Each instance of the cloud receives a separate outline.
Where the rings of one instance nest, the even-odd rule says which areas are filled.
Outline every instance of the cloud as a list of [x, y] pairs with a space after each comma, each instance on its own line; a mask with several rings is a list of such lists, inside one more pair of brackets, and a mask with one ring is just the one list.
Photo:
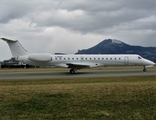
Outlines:
[[[31, 52], [35, 51], [36, 52], [60, 52], [75, 53], [79, 49], [84, 49], [90, 47], [107, 38], [119, 39], [130, 44], [136, 45], [151, 46], [156, 46], [156, 4], [155, 0], [132, 0], [128, 1], [122, 0], [89, 0], [64, 0], [66, 1], [58, 0], [39, 0], [41, 1], [33, 0], [29, 1], [21, 0], [15, 0], [11, 1], [7, 0], [0, 0], [0, 6], [1, 9], [0, 14], [0, 37], [6, 37], [12, 39], [17, 39], [21, 41]], [[0, 59], [6, 56], [5, 52], [6, 46], [3, 48], [4, 42], [0, 42], [1, 49], [0, 53], [1, 55]], [[8, 57], [10, 55], [7, 53]]]

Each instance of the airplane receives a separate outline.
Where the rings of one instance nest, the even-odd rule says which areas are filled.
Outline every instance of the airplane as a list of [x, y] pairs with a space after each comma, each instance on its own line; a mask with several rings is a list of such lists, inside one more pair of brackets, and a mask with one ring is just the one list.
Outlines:
[[143, 66], [143, 71], [145, 72], [147, 71], [146, 67], [151, 67], [155, 65], [155, 63], [140, 56], [141, 55], [133, 54], [86, 54], [80, 55], [82, 54], [72, 54], [74, 55], [66, 54], [60, 54], [42, 53], [28, 53], [20, 43], [18, 40], [12, 40], [4, 38], [1, 38], [2, 40], [7, 42], [10, 48], [11, 52], [13, 56], [16, 60], [26, 64], [37, 66], [55, 66], [59, 67], [68, 68], [70, 69], [70, 73], [73, 74], [77, 73], [77, 70], [85, 68], [89, 68], [107, 66]]

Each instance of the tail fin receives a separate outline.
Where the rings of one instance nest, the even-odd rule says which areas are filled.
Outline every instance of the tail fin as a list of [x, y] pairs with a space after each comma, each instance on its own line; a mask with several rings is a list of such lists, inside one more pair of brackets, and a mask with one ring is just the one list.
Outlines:
[[25, 55], [27, 54], [27, 52], [23, 47], [18, 41], [17, 39], [16, 41], [4, 38], [0, 38], [3, 40], [7, 42], [9, 46], [12, 53], [13, 57]]

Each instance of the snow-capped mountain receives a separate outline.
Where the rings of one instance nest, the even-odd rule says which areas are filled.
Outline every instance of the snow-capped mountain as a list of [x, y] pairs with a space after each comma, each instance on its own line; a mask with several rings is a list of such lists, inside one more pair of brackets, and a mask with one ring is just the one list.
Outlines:
[[156, 47], [149, 47], [135, 46], [127, 44], [119, 40], [111, 39], [106, 39], [104, 40], [98, 44], [88, 49], [79, 50], [76, 54], [138, 54], [145, 58], [152, 60], [156, 60]]

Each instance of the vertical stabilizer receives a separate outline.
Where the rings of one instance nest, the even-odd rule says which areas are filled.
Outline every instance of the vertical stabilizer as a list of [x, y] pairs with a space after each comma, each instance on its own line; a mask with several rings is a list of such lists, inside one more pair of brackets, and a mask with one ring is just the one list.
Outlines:
[[27, 54], [27, 52], [23, 47], [18, 41], [19, 40], [14, 40], [16, 41], [4, 38], [0, 38], [3, 40], [7, 42], [10, 48], [11, 52], [14, 58], [15, 57], [25, 55]]

